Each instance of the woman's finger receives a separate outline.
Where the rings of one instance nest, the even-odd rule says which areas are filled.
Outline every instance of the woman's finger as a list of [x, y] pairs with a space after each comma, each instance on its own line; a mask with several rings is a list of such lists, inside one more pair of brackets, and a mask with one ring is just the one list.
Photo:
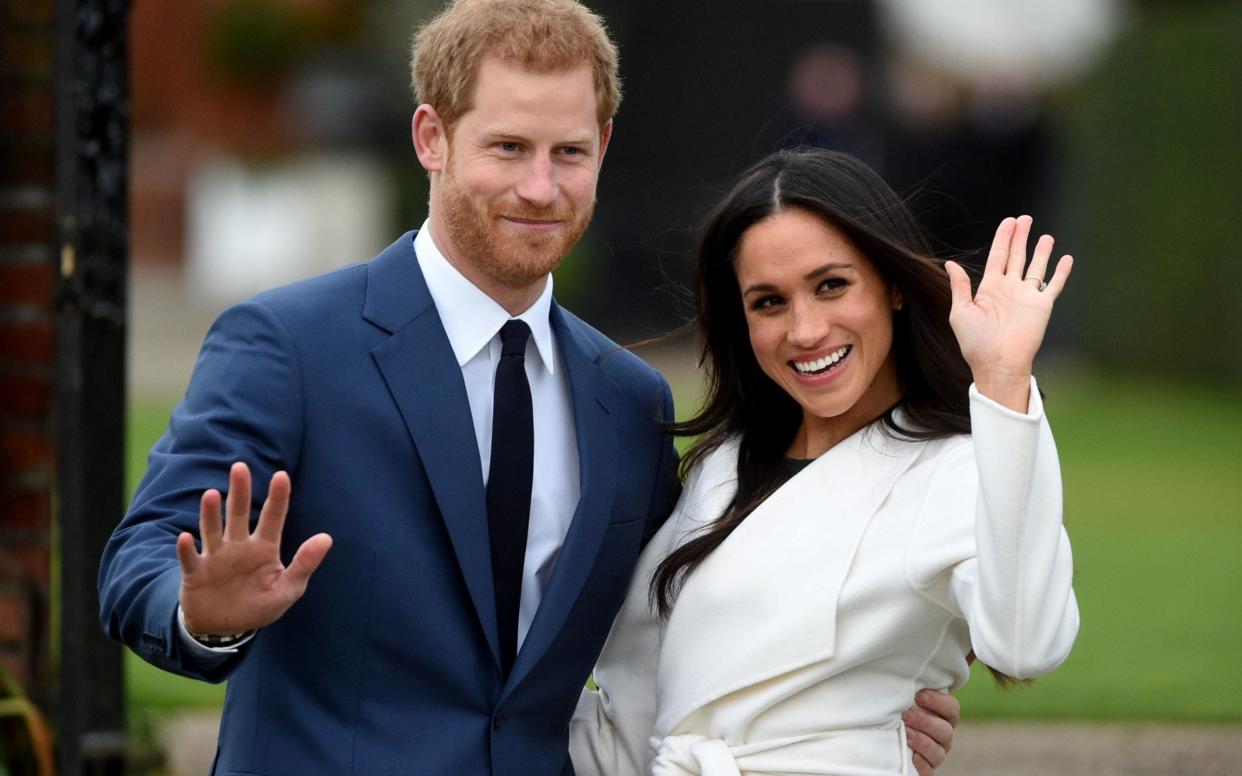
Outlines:
[[1006, 265], [1004, 269], [1004, 274], [1021, 280], [1026, 261], [1026, 251], [1029, 235], [1033, 220], [1029, 215], [1024, 215], [1017, 218], [1009, 246]]
[[1073, 267], [1073, 257], [1067, 254], [1061, 257], [1057, 264], [1053, 277], [1048, 281], [1048, 285], [1045, 292], [1051, 294], [1054, 300], [1060, 295], [1064, 288]]
[[1054, 244], [1054, 240], [1051, 235], [1044, 234], [1037, 241], [1030, 263], [1023, 277], [1023, 282], [1029, 282], [1038, 287], [1039, 283], [1035, 283], [1033, 279], [1043, 282]]
[[985, 264], [984, 277], [1000, 274], [1004, 274], [1005, 267], [1016, 222], [1012, 217], [1007, 217], [1001, 221], [998, 227]]
[[947, 261], [944, 266], [950, 281], [953, 308], [963, 309], [972, 303], [972, 295], [970, 279], [964, 268], [955, 262]]

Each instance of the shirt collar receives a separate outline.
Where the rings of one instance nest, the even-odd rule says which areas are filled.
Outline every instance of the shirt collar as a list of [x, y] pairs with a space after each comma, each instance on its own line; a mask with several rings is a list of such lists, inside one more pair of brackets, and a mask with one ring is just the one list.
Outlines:
[[480, 352], [496, 336], [503, 324], [512, 318], [520, 319], [528, 325], [541, 362], [549, 374], [555, 374], [555, 352], [550, 322], [553, 281], [549, 274], [543, 292], [529, 308], [517, 316], [512, 316], [494, 300], [463, 276], [444, 256], [435, 243], [428, 219], [415, 235], [414, 245], [419, 265], [459, 366], [463, 366]]

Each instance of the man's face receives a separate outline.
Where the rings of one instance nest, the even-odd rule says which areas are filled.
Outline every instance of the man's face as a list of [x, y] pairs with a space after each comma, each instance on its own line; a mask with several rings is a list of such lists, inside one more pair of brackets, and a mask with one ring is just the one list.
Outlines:
[[610, 125], [602, 132], [596, 116], [596, 99], [592, 71], [586, 66], [559, 73], [535, 74], [488, 57], [480, 66], [472, 108], [456, 120], [446, 141], [446, 159], [431, 199], [432, 218], [442, 227], [437, 234], [447, 255], [465, 275], [489, 292], [492, 283], [510, 289], [524, 289], [538, 283], [563, 260], [587, 227], [594, 208], [596, 184]]

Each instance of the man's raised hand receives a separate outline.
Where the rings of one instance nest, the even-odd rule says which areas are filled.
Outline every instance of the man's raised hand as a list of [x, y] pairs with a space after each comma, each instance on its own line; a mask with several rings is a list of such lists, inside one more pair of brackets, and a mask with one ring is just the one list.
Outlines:
[[274, 474], [254, 532], [250, 532], [251, 477], [248, 467], [239, 461], [230, 468], [228, 494], [221, 519], [221, 494], [212, 488], [203, 493], [200, 506], [201, 553], [197, 550], [192, 533], [181, 532], [176, 545], [182, 572], [180, 603], [187, 629], [194, 634], [223, 635], [239, 634], [271, 624], [304, 594], [309, 578], [332, 546], [331, 536], [321, 533], [310, 537], [299, 547], [288, 568], [281, 563], [279, 552], [281, 535], [289, 505], [291, 486], [288, 475], [283, 470]]

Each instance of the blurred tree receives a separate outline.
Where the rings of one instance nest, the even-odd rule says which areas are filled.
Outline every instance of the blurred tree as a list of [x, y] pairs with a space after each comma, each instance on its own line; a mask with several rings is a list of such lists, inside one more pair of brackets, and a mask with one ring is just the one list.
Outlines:
[[1080, 326], [1075, 338], [1090, 358], [1105, 366], [1209, 379], [1242, 379], [1242, 288], [1237, 281], [1238, 250], [1235, 233], [1242, 193], [1242, 48], [1242, 3], [1171, 4], [1147, 4], [1100, 71], [1070, 101], [1066, 117], [1072, 155], [1069, 203], [1075, 227], [1078, 283], [1073, 306]]

